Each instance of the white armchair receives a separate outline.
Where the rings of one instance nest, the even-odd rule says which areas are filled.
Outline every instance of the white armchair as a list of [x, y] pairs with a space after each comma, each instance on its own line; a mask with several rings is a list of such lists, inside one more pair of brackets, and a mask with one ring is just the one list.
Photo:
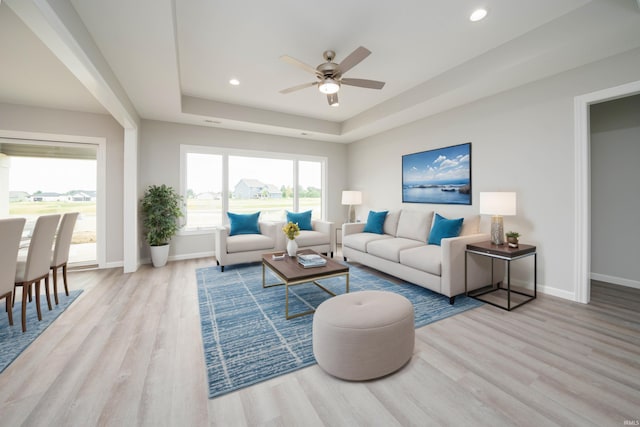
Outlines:
[[[329, 254], [332, 258], [335, 245], [335, 223], [321, 220], [311, 220], [312, 230], [301, 230], [299, 235], [295, 238], [299, 250], [306, 249], [310, 249], [320, 253]], [[286, 246], [286, 235], [280, 230], [278, 238], [278, 250], [285, 250]], [[279, 228], [281, 229], [284, 224], [283, 222]]]
[[281, 230], [281, 224], [273, 222], [259, 222], [260, 234], [240, 234], [229, 237], [230, 226], [218, 227], [215, 231], [215, 254], [217, 263], [223, 272], [225, 266], [230, 265], [244, 263], [261, 261], [263, 253], [274, 252], [278, 250], [279, 236], [284, 234]]

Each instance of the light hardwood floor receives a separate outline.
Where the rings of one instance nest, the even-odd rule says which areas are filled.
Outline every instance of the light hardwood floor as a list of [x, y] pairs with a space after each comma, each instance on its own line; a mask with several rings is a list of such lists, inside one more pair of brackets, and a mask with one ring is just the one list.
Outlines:
[[509, 313], [487, 305], [418, 329], [414, 357], [401, 371], [383, 379], [358, 383], [341, 381], [325, 374], [317, 365], [214, 399], [208, 400], [197, 301], [195, 268], [212, 265], [212, 259], [173, 262], [158, 270], [145, 265], [135, 274], [122, 274], [120, 269], [69, 273], [71, 288], [83, 288], [85, 293], [0, 375], [0, 426], [85, 426], [102, 425], [125, 426], [234, 426], [253, 425], [276, 426], [418, 426], [439, 425], [496, 426], [507, 425], [540, 426], [624, 426], [626, 421], [636, 425], [640, 417], [640, 291], [594, 282], [591, 305], [583, 305], [543, 295], [536, 300]]

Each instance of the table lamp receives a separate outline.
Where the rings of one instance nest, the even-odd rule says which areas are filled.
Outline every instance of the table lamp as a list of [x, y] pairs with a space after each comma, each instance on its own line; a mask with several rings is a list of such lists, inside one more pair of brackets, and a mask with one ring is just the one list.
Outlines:
[[349, 205], [349, 211], [348, 222], [356, 222], [355, 215], [355, 211], [354, 206], [362, 204], [362, 193], [359, 191], [352, 191], [346, 190], [342, 192], [342, 205]]
[[504, 239], [503, 216], [516, 214], [516, 192], [480, 192], [480, 215], [492, 215], [491, 228], [491, 242], [496, 245], [504, 245]]

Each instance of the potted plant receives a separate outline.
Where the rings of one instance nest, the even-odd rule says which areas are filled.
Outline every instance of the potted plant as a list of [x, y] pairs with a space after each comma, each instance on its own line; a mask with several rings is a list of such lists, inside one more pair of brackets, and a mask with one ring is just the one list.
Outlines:
[[151, 257], [154, 267], [161, 267], [165, 265], [167, 261], [169, 252], [169, 241], [176, 233], [180, 227], [178, 219], [183, 216], [181, 206], [183, 199], [173, 188], [163, 184], [158, 186], [154, 185], [148, 187], [141, 201], [145, 239], [150, 246]]
[[507, 240], [509, 247], [517, 248], [518, 246], [518, 239], [520, 236], [519, 232], [510, 231], [506, 233]]

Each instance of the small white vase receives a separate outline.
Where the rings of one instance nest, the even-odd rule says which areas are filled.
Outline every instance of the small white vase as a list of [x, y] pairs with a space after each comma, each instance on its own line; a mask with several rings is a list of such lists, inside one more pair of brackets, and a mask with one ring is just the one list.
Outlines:
[[287, 243], [287, 252], [290, 257], [294, 257], [296, 255], [298, 247], [297, 242], [296, 243], [295, 239], [289, 239]]

